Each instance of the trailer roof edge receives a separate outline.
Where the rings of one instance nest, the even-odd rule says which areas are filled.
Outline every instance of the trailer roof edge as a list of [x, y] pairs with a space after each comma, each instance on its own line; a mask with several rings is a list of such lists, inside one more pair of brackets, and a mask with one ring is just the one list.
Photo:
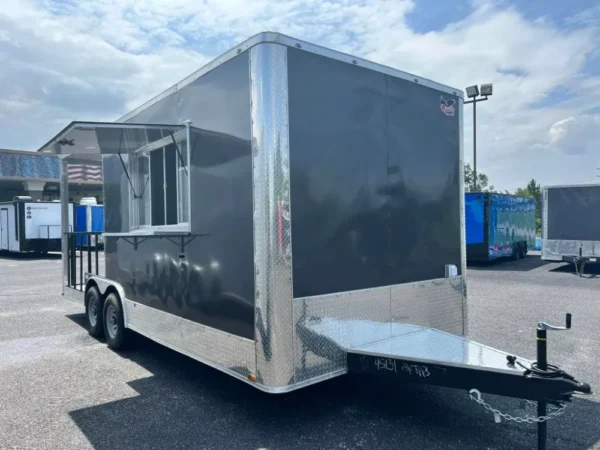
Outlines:
[[550, 185], [540, 187], [543, 189], [562, 188], [566, 188], [587, 187], [599, 187], [600, 183], [584, 183], [580, 184], [576, 184], [556, 185]]
[[265, 43], [274, 43], [295, 48], [348, 63], [360, 66], [406, 80], [459, 97], [464, 98], [464, 91], [428, 79], [381, 64], [357, 57], [335, 50], [330, 49], [276, 32], [262, 32], [253, 36], [217, 57], [182, 80], [116, 120], [116, 122], [125, 122], [149, 107], [173, 93], [179, 90], [243, 52], [257, 45]]

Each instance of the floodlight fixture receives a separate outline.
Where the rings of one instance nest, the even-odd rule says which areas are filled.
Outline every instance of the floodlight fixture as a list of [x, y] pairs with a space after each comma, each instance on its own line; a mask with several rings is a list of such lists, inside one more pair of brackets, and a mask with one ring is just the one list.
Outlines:
[[493, 93], [493, 86], [490, 82], [490, 84], [482, 84], [481, 87], [481, 95], [484, 96], [491, 96]]
[[470, 86], [466, 88], [467, 97], [469, 98], [473, 98], [478, 96], [479, 94], [479, 89], [477, 85], [473, 85], [475, 86]]

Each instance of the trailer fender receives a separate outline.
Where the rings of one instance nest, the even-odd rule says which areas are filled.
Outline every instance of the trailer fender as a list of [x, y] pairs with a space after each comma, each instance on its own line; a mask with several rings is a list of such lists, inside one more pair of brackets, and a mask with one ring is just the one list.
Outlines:
[[123, 288], [120, 283], [110, 280], [104, 278], [99, 276], [91, 276], [86, 283], [86, 291], [90, 286], [95, 284], [98, 288], [102, 296], [107, 296], [107, 290], [111, 287], [115, 289], [120, 299], [123, 312], [123, 316], [125, 328], [128, 328], [128, 319], [129, 315], [128, 313], [125, 292]]

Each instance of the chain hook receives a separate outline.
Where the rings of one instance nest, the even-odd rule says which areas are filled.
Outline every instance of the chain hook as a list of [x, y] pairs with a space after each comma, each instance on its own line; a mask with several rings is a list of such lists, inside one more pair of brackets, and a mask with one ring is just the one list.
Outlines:
[[479, 390], [475, 389], [471, 389], [469, 392], [470, 397], [474, 400], [478, 402], [482, 401], [481, 394], [481, 393]]

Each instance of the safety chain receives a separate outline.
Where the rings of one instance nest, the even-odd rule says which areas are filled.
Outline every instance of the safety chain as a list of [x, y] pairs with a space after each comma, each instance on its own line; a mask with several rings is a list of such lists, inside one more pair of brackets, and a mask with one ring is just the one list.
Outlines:
[[[528, 423], [530, 424], [540, 422], [544, 422], [557, 417], [563, 414], [567, 406], [567, 402], [561, 402], [558, 407], [554, 407], [554, 405], [547, 405], [555, 408], [548, 415], [539, 417], [527, 415], [526, 417], [513, 416], [507, 413], [503, 413], [497, 409], [494, 408], [483, 400], [480, 392], [476, 389], [470, 389], [469, 394], [471, 399], [482, 406], [487, 410], [494, 414], [495, 423], [500, 423], [502, 418], [508, 421], [513, 421], [519, 423]], [[535, 406], [535, 402], [527, 401], [528, 405]]]

